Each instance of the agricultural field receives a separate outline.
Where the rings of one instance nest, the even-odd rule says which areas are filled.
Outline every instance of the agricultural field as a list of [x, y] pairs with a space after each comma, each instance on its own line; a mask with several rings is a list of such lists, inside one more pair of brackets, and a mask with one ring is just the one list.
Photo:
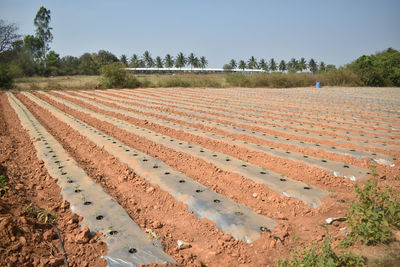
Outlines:
[[[6, 177], [0, 209], [0, 263], [62, 266], [67, 260], [71, 266], [95, 266], [133, 264], [180, 264], [186, 266], [275, 266], [278, 260], [289, 257], [292, 249], [302, 249], [313, 243], [321, 245], [328, 236], [332, 239], [332, 247], [336, 248], [350, 232], [346, 221], [349, 204], [356, 199], [354, 185], [374, 176], [381, 187], [389, 186], [395, 190], [400, 190], [400, 90], [396, 88], [296, 88], [292, 89], [228, 88], [141, 88], [137, 89], [80, 90], [61, 90], [1, 92], [0, 119], [1, 176]], [[388, 249], [355, 244], [353, 251], [371, 259], [380, 258]]]

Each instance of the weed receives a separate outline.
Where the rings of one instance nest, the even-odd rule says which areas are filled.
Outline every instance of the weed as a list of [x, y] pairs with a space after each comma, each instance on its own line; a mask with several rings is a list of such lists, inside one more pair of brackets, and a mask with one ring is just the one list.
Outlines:
[[371, 166], [370, 167], [371, 171], [371, 175], [374, 177], [377, 177], [378, 175], [376, 171], [376, 167], [378, 166], [373, 165]]
[[324, 241], [320, 247], [318, 247], [314, 244], [309, 248], [305, 249], [302, 251], [293, 250], [291, 257], [284, 260], [278, 260], [278, 267], [286, 267], [291, 266], [302, 267], [304, 266], [311, 267], [330, 266], [328, 267], [339, 266], [365, 266], [365, 259], [358, 255], [354, 254], [350, 252], [346, 253], [341, 253], [337, 254], [333, 251], [331, 247], [332, 239], [328, 237]]
[[[363, 182], [364, 185], [362, 189], [356, 184], [354, 188], [358, 198], [357, 202], [352, 202], [349, 207], [348, 224], [353, 238], [358, 239], [363, 243], [370, 245], [389, 241], [392, 237], [392, 228], [400, 228], [400, 198], [392, 188], [387, 185], [385, 189], [379, 188], [377, 178], [372, 178]], [[374, 167], [370, 169], [374, 171]]]
[[35, 208], [33, 204], [34, 203], [30, 203], [30, 204], [23, 208], [23, 212], [26, 216], [35, 217], [36, 213]]
[[49, 223], [49, 224], [53, 224], [56, 218], [56, 215], [54, 213], [46, 211], [46, 210], [42, 208], [41, 207], [37, 213], [37, 218], [38, 222]]
[[53, 224], [56, 218], [56, 216], [54, 213], [46, 211], [44, 208], [40, 208], [37, 211], [35, 207], [32, 202], [30, 204], [23, 208], [23, 213], [27, 216], [31, 217], [36, 218], [38, 222], [42, 223], [46, 223]]
[[110, 230], [110, 231], [114, 228], [113, 224], [111, 224], [108, 226], [108, 230]]
[[3, 196], [8, 188], [9, 188], [8, 184], [8, 180], [6, 176], [2, 175], [0, 175], [0, 196]]

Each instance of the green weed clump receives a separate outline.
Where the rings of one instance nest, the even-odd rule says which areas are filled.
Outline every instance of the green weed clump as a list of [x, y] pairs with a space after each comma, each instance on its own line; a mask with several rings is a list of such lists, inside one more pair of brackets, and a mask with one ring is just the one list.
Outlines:
[[324, 241], [320, 247], [318, 247], [314, 244], [309, 248], [307, 248], [301, 251], [293, 250], [291, 257], [284, 260], [278, 260], [278, 267], [332, 267], [347, 266], [352, 267], [365, 266], [366, 263], [364, 258], [358, 255], [351, 252], [343, 253], [338, 254], [333, 251], [331, 247], [332, 239], [328, 237]]
[[56, 219], [56, 215], [54, 213], [44, 210], [46, 209], [40, 208], [37, 211], [33, 203], [30, 203], [30, 204], [23, 208], [23, 213], [27, 216], [35, 218], [39, 223], [43, 223], [48, 224], [46, 223], [52, 224], [54, 223]]
[[[349, 208], [348, 221], [347, 221], [352, 238], [360, 240], [363, 243], [369, 245], [373, 245], [390, 241], [392, 238], [392, 228], [400, 229], [400, 197], [391, 187], [387, 186], [384, 189], [378, 186], [378, 182], [376, 178], [372, 178], [363, 182], [364, 186], [362, 187], [355, 185], [354, 189], [358, 199], [350, 204]], [[372, 167], [372, 173], [375, 177], [375, 171]]]

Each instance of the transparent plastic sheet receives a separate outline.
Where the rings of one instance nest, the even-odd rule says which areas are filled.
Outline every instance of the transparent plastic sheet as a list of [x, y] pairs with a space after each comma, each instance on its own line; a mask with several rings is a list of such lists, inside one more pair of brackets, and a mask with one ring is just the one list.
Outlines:
[[[61, 192], [63, 199], [69, 201], [71, 211], [83, 217], [81, 224], [82, 227], [87, 227], [93, 232], [101, 231], [104, 235], [101, 239], [106, 243], [109, 250], [105, 258], [110, 266], [137, 266], [143, 264], [159, 263], [157, 264], [175, 263], [175, 259], [164, 253], [162, 249], [154, 246], [152, 241], [130, 217], [122, 207], [102, 189], [100, 185], [94, 183], [90, 177], [84, 172], [55, 139], [34, 117], [19, 100], [12, 95], [8, 93], [9, 101], [20, 119], [22, 126], [26, 129], [33, 140], [35, 148], [39, 159], [43, 160], [46, 168], [50, 175], [57, 180], [58, 185], [62, 188]], [[135, 254], [128, 251], [134, 248]], [[102, 220], [98, 220], [98, 216], [102, 216]]]
[[136, 174], [149, 181], [150, 183], [158, 185], [160, 189], [169, 193], [178, 201], [188, 205], [188, 209], [194, 213], [200, 219], [205, 218], [214, 222], [217, 228], [235, 238], [249, 243], [259, 238], [260, 234], [264, 231], [273, 231], [276, 222], [268, 217], [259, 215], [249, 208], [224, 197], [194, 181], [182, 173], [175, 171], [169, 166], [160, 160], [139, 151], [134, 150], [118, 140], [109, 136], [95, 128], [61, 111], [44, 101], [29, 93], [22, 93], [26, 96], [39, 105], [45, 108], [57, 118], [67, 123], [71, 127], [79, 132], [97, 145], [105, 150], [133, 169]]

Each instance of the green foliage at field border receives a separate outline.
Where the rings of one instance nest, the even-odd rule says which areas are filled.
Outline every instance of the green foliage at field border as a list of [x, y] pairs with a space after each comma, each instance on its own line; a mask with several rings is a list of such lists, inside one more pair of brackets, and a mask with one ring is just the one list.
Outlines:
[[361, 266], [365, 266], [366, 260], [362, 257], [358, 255], [351, 252], [344, 253], [344, 252], [337, 254], [333, 251], [331, 247], [332, 239], [329, 237], [327, 237], [319, 248], [313, 242], [311, 247], [305, 249], [301, 251], [294, 249], [292, 252], [291, 257], [284, 260], [278, 260], [278, 267], [330, 267], [347, 266], [356, 267]]
[[[373, 245], [390, 241], [393, 237], [393, 229], [400, 229], [400, 196], [391, 187], [387, 186], [384, 188], [378, 187], [378, 181], [375, 177], [363, 182], [363, 188], [356, 184], [354, 187], [354, 191], [357, 196], [357, 201], [353, 201], [349, 206], [348, 217], [347, 223], [351, 234], [351, 239], [358, 240], [367, 245]], [[376, 174], [374, 168], [372, 168], [372, 175]], [[352, 242], [344, 241], [350, 243]]]

